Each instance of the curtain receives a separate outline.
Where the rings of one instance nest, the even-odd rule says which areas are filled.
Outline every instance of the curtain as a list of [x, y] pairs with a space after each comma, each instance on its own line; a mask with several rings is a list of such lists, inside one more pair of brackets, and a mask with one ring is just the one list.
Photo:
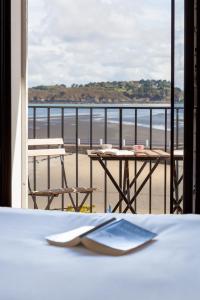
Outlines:
[[185, 95], [185, 111], [184, 122], [185, 122], [184, 149], [184, 213], [200, 213], [200, 136], [200, 132], [199, 91], [199, 28], [199, 11], [199, 1], [195, 0], [185, 0], [185, 85], [184, 89]]
[[0, 3], [0, 206], [11, 206], [11, 5], [10, 0], [1, 0]]

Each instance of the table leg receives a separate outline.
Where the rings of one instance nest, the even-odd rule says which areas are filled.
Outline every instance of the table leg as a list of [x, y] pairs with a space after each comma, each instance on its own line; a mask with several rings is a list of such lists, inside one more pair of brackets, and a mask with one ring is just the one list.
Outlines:
[[[124, 171], [123, 186], [123, 192], [126, 196], [129, 203], [130, 201], [130, 185], [129, 170], [129, 161], [127, 160], [125, 160], [124, 167]], [[120, 199], [120, 201], [119, 205], [121, 206], [123, 199]]]
[[173, 205], [173, 213], [177, 212], [176, 213], [178, 214], [183, 212], [183, 211], [180, 205], [181, 205], [181, 204], [183, 200], [183, 194], [179, 199], [179, 186], [183, 180], [183, 174], [179, 179], [178, 176], [178, 171], [177, 173], [178, 164], [177, 167], [174, 161], [174, 179], [173, 177], [174, 183], [174, 188]]
[[153, 167], [148, 174], [140, 186], [137, 190], [136, 192], [130, 201], [129, 205], [126, 205], [128, 206], [124, 209], [123, 213], [126, 213], [131, 206], [134, 202], [137, 197], [141, 191], [152, 175], [153, 173], [156, 169], [160, 161], [160, 158], [158, 158], [155, 163]]
[[[122, 190], [119, 186], [118, 184], [108, 169], [103, 161], [104, 160], [99, 157], [98, 156], [98, 160], [101, 165], [110, 179], [113, 184], [119, 193], [121, 197], [121, 199], [118, 203], [120, 206], [120, 203], [124, 200], [128, 207], [129, 207], [129, 202], [126, 196]], [[131, 205], [130, 209], [131, 211], [131, 212], [135, 214], [135, 210], [134, 210]], [[113, 211], [114, 213], [114, 210]]]
[[[147, 161], [146, 161], [142, 164], [141, 168], [140, 168], [131, 182], [131, 184], [129, 179], [128, 181], [128, 189], [127, 189], [123, 192], [127, 195], [129, 192], [129, 196], [130, 194], [130, 190], [135, 183], [137, 179], [140, 175], [147, 164]], [[116, 205], [113, 210], [113, 212], [115, 212], [121, 204], [123, 200], [122, 198]], [[129, 197], [128, 202], [130, 203], [130, 195]], [[129, 170], [128, 171], [129, 173]]]
[[126, 189], [128, 201], [130, 202], [130, 184], [129, 169], [129, 161], [127, 161], [127, 167], [126, 165], [127, 170], [127, 174], [126, 183], [127, 191]]

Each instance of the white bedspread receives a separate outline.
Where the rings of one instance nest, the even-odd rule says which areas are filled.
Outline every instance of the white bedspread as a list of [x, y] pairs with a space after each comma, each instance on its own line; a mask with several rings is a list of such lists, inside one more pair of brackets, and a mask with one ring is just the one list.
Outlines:
[[123, 215], [123, 217], [159, 234], [157, 241], [150, 245], [128, 255], [119, 257], [104, 256], [93, 253], [81, 247], [69, 249], [49, 246], [45, 240], [45, 236], [69, 230], [85, 224], [97, 224], [101, 218], [109, 218], [109, 215], [103, 215], [95, 214], [89, 215], [55, 212], [29, 211], [10, 209], [0, 209], [0, 300], [105, 300], [180, 300], [199, 300], [200, 290], [200, 216], [193, 215], [179, 216], [165, 216]]

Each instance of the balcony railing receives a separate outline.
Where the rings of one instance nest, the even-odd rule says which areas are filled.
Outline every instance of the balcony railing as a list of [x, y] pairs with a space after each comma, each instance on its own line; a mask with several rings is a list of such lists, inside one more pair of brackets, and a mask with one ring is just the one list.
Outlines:
[[[108, 179], [98, 162], [91, 162], [85, 153], [87, 149], [98, 148], [101, 143], [110, 143], [119, 148], [128, 148], [136, 144], [142, 144], [149, 149], [158, 148], [166, 151], [170, 151], [170, 123], [171, 109], [169, 105], [135, 105], [131, 106], [119, 105], [82, 105], [78, 106], [72, 105], [31, 104], [29, 107], [29, 138], [54, 138], [63, 137], [67, 154], [65, 159], [68, 181], [69, 186], [96, 186], [98, 191], [92, 194], [85, 208], [86, 211], [95, 212], [107, 212], [119, 199], [119, 195]], [[158, 168], [135, 201], [135, 209], [137, 213], [168, 213], [170, 209], [170, 166], [166, 162], [160, 164]], [[32, 186], [35, 190], [39, 188], [59, 187], [63, 186], [62, 174], [59, 170], [58, 159], [54, 158], [50, 159], [37, 158], [29, 161], [29, 172]], [[183, 149], [183, 107], [176, 107], [174, 124], [175, 144], [175, 149]], [[117, 180], [122, 186], [122, 163], [116, 162], [109, 162], [109, 167]], [[59, 206], [62, 209], [66, 208], [70, 211], [70, 201], [62, 196], [60, 199], [56, 200], [55, 208]], [[139, 167], [140, 162], [132, 162], [130, 171], [134, 177]], [[177, 170], [182, 173], [182, 162], [178, 162]], [[137, 179], [135, 186], [135, 190], [139, 183], [140, 179]], [[180, 184], [179, 192], [181, 195], [182, 187]], [[32, 207], [31, 198], [28, 204]], [[41, 198], [41, 209], [43, 206], [43, 201]], [[76, 202], [78, 203], [79, 199], [77, 194]]]

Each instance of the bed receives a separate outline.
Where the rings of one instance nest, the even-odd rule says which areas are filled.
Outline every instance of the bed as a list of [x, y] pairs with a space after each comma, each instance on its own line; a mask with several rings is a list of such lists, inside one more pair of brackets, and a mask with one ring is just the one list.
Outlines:
[[148, 300], [180, 300], [189, 299], [194, 300], [199, 299], [200, 291], [200, 217], [196, 215], [177, 216], [173, 215], [123, 215], [124, 218], [159, 234], [157, 241], [126, 256], [114, 257], [96, 254], [82, 247], [68, 249], [48, 245], [44, 236], [69, 230], [82, 225], [98, 224], [100, 220], [105, 220], [111, 216], [107, 214], [82, 214], [59, 212], [38, 211], [2, 208], [0, 212], [0, 300], [7, 300], [58, 300], [72, 299], [77, 300], [123, 300], [127, 299]]

